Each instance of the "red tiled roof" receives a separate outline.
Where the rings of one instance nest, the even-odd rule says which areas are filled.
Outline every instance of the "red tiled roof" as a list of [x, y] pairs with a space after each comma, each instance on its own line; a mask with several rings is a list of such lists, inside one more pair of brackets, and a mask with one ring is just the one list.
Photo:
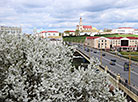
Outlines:
[[117, 29], [134, 29], [131, 27], [120, 27]]
[[49, 33], [58, 33], [58, 31], [46, 31]]
[[68, 31], [71, 32], [76, 32], [74, 31]]
[[[106, 38], [111, 39], [119, 39], [124, 38], [126, 37], [106, 37]], [[94, 36], [90, 37], [85, 37], [88, 39], [95, 39], [100, 37]], [[138, 37], [128, 37], [125, 38], [131, 39], [138, 39]]]
[[83, 25], [83, 28], [88, 28], [92, 29], [92, 26], [87, 25]]
[[94, 36], [90, 37], [86, 37], [86, 39], [95, 39], [100, 37]]
[[[107, 38], [112, 39], [119, 39], [124, 38], [126, 37], [107, 37]], [[128, 37], [125, 38], [131, 39], [138, 39], [138, 37]]]
[[[67, 32], [74, 32], [76, 31], [67, 30]], [[66, 32], [66, 31], [65, 30], [65, 32]]]
[[42, 31], [39, 33], [46, 33], [48, 31]]
[[138, 47], [136, 46], [115, 46], [118, 47]]
[[135, 29], [135, 31], [138, 31], [138, 29]]
[[138, 39], [138, 37], [126, 37], [129, 39]]
[[113, 39], [120, 39], [124, 37], [108, 37], [106, 38]]

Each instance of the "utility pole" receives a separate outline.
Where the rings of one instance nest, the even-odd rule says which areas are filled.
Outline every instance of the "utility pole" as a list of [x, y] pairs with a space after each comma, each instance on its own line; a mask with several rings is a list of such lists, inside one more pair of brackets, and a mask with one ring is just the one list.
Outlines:
[[128, 82], [129, 86], [131, 82], [131, 54], [129, 54], [129, 75], [128, 75], [129, 77], [128, 80], [129, 78]]

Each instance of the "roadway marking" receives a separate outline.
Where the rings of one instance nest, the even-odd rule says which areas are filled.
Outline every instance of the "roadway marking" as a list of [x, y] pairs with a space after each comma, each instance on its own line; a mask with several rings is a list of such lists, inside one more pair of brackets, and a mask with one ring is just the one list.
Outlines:
[[[123, 70], [124, 68], [122, 66], [117, 63], [116, 64], [116, 65], [122, 68]], [[137, 75], [138, 77], [138, 73], [137, 73], [133, 71], [130, 71], [133, 73]], [[110, 62], [110, 60], [103, 57], [101, 57], [108, 61]], [[100, 58], [100, 55], [96, 55], [99, 56]], [[84, 52], [85, 54], [85, 51]], [[87, 54], [87, 53], [86, 52], [86, 54]]]
[[[117, 65], [123, 69], [124, 69], [122, 66], [117, 63], [115, 64]], [[133, 71], [130, 71], [133, 73], [137, 75], [138, 75], [138, 73], [137, 73]], [[110, 60], [109, 60], [104, 57], [101, 57], [108, 61], [110, 62]], [[100, 55], [96, 55], [99, 56], [100, 58]]]
[[[122, 69], [125, 69], [120, 65], [116, 62], [116, 65], [122, 68]], [[132, 73], [136, 74], [138, 76], [138, 73], [136, 73], [137, 72], [131, 71]], [[110, 60], [105, 58], [105, 57], [101, 57], [110, 62]], [[94, 54], [100, 57], [100, 55]], [[86, 54], [90, 55], [86, 52]], [[85, 51], [84, 52], [85, 53]], [[92, 52], [91, 53], [92, 54]], [[96, 50], [97, 51], [97, 50]], [[82, 52], [83, 52], [83, 51]], [[98, 58], [99, 59], [99, 58]]]

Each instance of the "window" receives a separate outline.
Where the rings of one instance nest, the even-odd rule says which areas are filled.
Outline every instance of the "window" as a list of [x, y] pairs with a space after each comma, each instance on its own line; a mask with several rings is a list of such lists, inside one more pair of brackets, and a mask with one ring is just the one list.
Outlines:
[[102, 41], [103, 43], [103, 40]]
[[100, 42], [98, 45], [98, 48], [100, 48]]
[[104, 41], [107, 42], [107, 40]]

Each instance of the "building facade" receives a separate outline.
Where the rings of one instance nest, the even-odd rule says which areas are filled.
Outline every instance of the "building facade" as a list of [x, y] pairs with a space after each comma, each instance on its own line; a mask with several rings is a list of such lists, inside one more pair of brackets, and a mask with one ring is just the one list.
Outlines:
[[135, 29], [133, 33], [133, 34], [138, 35], [138, 29]]
[[48, 39], [49, 40], [58, 40], [62, 41], [62, 39], [63, 41], [62, 36], [60, 36], [58, 31], [42, 31], [39, 33], [35, 34], [35, 36]]
[[91, 48], [101, 49], [110, 50], [125, 51], [137, 51], [138, 49], [138, 37], [87, 37], [85, 40], [85, 45], [88, 46], [93, 47]]
[[135, 29], [131, 27], [120, 27], [116, 29], [113, 29], [112, 32], [113, 33], [126, 34], [134, 34]]
[[22, 28], [20, 27], [14, 27], [4, 26], [0, 26], [0, 32], [3, 33], [14, 34], [18, 34], [22, 33]]

